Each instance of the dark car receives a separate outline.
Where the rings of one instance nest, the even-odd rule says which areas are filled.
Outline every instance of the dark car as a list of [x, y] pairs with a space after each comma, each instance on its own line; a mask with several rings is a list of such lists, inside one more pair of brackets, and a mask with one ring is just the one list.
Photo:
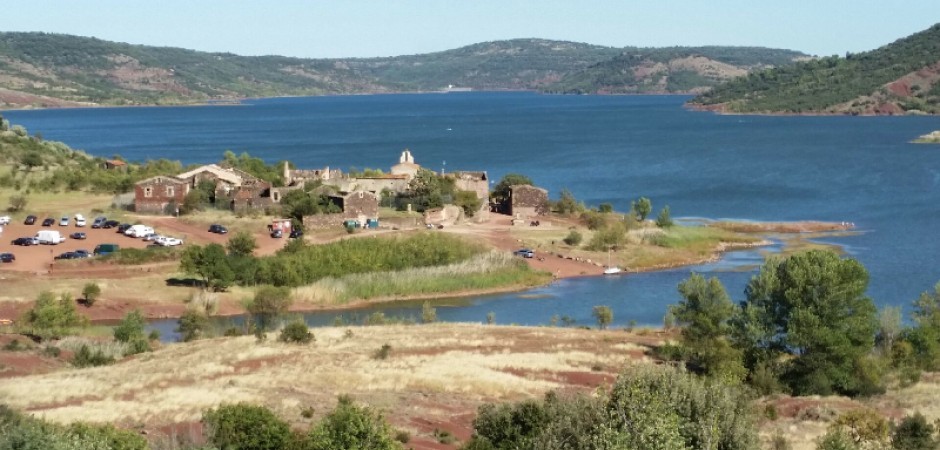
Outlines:
[[38, 245], [39, 243], [37, 239], [33, 237], [21, 237], [13, 240], [12, 243], [14, 245], [25, 246]]
[[79, 258], [89, 258], [93, 256], [89, 251], [81, 249], [79, 249], [72, 252], [73, 253]]
[[121, 233], [122, 234], [128, 229], [132, 226], [132, 224], [124, 223], [117, 226], [117, 233]]
[[105, 223], [107, 222], [107, 218], [103, 216], [98, 216], [100, 217], [95, 218], [91, 226], [91, 228], [97, 229], [102, 228]]
[[0, 262], [7, 263], [11, 263], [15, 261], [15, 255], [12, 253], [0, 253]]
[[213, 224], [209, 227], [208, 231], [212, 233], [222, 234], [226, 234], [228, 232], [227, 228], [221, 225], [217, 224]]
[[27, 225], [34, 225], [37, 219], [38, 218], [34, 215], [28, 215], [25, 219], [24, 224]]
[[68, 259], [66, 260], [74, 259], [78, 259], [82, 257], [77, 254], [77, 253], [70, 251], [69, 252], [65, 252], [58, 255], [53, 258], [57, 260], [61, 260]]
[[514, 255], [523, 257], [524, 258], [533, 258], [535, 254], [532, 250], [523, 248], [525, 249], [521, 249], [514, 252]]
[[303, 236], [303, 231], [299, 229], [294, 229], [290, 232], [289, 237], [292, 238], [299, 238]]
[[270, 236], [273, 238], [281, 238], [283, 237], [283, 233], [282, 230], [278, 229], [275, 229], [271, 231]]
[[55, 224], [55, 219], [50, 217], [51, 218], [48, 218], [44, 219], [41, 225], [42, 226], [46, 227], [51, 226]]
[[116, 220], [106, 220], [101, 226], [101, 228], [108, 229], [120, 226], [120, 222]]
[[70, 239], [82, 240], [86, 239], [86, 234], [83, 232], [75, 232], [70, 235]]

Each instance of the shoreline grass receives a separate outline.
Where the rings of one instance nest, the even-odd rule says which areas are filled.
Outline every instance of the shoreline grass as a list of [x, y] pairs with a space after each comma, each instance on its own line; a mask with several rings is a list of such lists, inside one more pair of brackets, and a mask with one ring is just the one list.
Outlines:
[[405, 298], [435, 294], [453, 295], [463, 291], [482, 291], [515, 286], [526, 287], [542, 284], [550, 280], [550, 274], [533, 271], [523, 262], [505, 252], [491, 251], [454, 264], [397, 271], [376, 272], [324, 278], [314, 283], [294, 289], [294, 297], [299, 302], [308, 304], [331, 305], [343, 305], [356, 300], [373, 300], [395, 298]]

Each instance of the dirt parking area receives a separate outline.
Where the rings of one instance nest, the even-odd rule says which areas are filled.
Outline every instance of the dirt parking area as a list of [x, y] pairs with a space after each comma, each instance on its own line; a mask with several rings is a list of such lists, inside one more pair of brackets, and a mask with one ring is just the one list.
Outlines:
[[[40, 218], [35, 225], [25, 225], [21, 220], [3, 227], [3, 231], [0, 235], [0, 253], [14, 253], [16, 262], [0, 264], [0, 270], [32, 273], [37, 274], [56, 274], [58, 267], [67, 272], [83, 265], [81, 260], [54, 260], [55, 256], [68, 252], [78, 250], [93, 251], [98, 244], [116, 244], [123, 248], [145, 248], [150, 242], [126, 236], [117, 232], [116, 228], [106, 229], [94, 229], [89, 226], [76, 227], [71, 220], [69, 226], [59, 226], [57, 221], [55, 225], [48, 227], [39, 226]], [[225, 244], [230, 236], [210, 233], [207, 226], [185, 222], [173, 217], [140, 216], [127, 223], [140, 223], [153, 227], [157, 234], [183, 239], [185, 245], [193, 244], [204, 245], [210, 243]], [[65, 242], [55, 245], [18, 246], [11, 243], [15, 238], [35, 236], [38, 231], [43, 229], [59, 231], [66, 238]], [[286, 244], [287, 239], [271, 239], [263, 228], [254, 233], [259, 246], [258, 254], [271, 254]], [[87, 239], [79, 240], [70, 238], [71, 233], [84, 232]]]

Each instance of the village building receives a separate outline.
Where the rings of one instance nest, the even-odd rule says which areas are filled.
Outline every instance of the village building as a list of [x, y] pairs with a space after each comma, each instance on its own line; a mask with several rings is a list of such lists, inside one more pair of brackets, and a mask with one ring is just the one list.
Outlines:
[[308, 181], [321, 181], [327, 184], [333, 181], [343, 179], [343, 174], [341, 170], [337, 169], [331, 169], [328, 165], [321, 169], [290, 169], [289, 164], [285, 161], [283, 164], [283, 177], [285, 186], [301, 186]]
[[405, 149], [400, 156], [399, 163], [391, 167], [391, 175], [404, 176], [409, 181], [416, 176], [421, 167], [420, 165], [416, 164], [410, 150]]
[[135, 184], [135, 191], [134, 206], [136, 212], [156, 214], [176, 214], [185, 197], [190, 192], [190, 186], [187, 182], [173, 177], [157, 176], [140, 181]]
[[329, 200], [343, 211], [339, 213], [325, 214], [319, 214], [303, 217], [304, 226], [310, 228], [324, 228], [344, 225], [350, 223], [354, 223], [361, 227], [365, 227], [378, 224], [379, 195], [366, 191], [355, 191], [335, 194], [329, 196]]
[[508, 201], [509, 206], [508, 211], [514, 220], [530, 221], [549, 214], [550, 208], [547, 190], [533, 186], [527, 185], [515, 185], [510, 187], [510, 193]]

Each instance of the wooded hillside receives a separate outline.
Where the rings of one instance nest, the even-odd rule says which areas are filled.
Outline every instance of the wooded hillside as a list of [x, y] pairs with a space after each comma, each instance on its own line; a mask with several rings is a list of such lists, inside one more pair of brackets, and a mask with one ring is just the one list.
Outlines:
[[940, 113], [940, 23], [928, 29], [874, 50], [862, 53], [828, 57], [792, 65], [753, 73], [720, 86], [692, 100], [692, 104], [725, 112], [871, 114]]

